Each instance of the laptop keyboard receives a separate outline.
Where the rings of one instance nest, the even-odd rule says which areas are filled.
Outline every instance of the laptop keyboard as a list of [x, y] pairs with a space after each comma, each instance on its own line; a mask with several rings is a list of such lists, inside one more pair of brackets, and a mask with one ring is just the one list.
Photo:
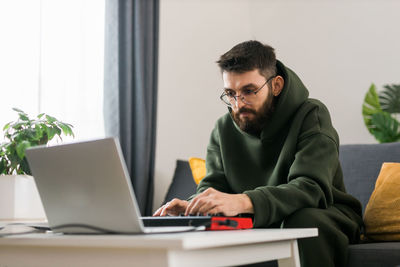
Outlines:
[[152, 216], [146, 217], [142, 217], [142, 220], [145, 227], [169, 226], [201, 226], [206, 224], [211, 221], [212, 216], [208, 215], [206, 216], [172, 216], [150, 217]]
[[205, 226], [208, 228], [215, 224], [226, 226], [233, 229], [243, 229], [252, 228], [252, 216], [248, 214], [243, 214], [233, 217], [228, 217], [221, 214], [216, 214], [212, 215], [204, 215], [174, 216], [164, 216], [154, 217], [150, 216], [141, 218], [145, 227], [185, 226], [194, 226], [196, 227], [201, 226]]

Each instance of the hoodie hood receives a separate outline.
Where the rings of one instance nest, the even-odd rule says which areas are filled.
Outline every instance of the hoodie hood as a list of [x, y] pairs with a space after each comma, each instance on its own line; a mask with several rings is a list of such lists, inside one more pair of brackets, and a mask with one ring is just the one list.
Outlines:
[[309, 93], [308, 91], [298, 76], [291, 69], [287, 67], [281, 62], [277, 60], [277, 65], [278, 75], [282, 76], [284, 80], [284, 86], [277, 102], [274, 113], [271, 116], [266, 126], [261, 134], [261, 139], [267, 140], [274, 138], [275, 135], [281, 132], [284, 127], [289, 125], [288, 124], [293, 116], [302, 104], [308, 99]]

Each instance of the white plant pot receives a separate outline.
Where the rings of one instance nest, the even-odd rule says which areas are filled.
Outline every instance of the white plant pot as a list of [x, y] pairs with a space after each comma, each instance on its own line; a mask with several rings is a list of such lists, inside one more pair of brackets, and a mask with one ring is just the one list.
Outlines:
[[0, 175], [0, 220], [5, 221], [41, 220], [45, 220], [46, 217], [41, 200], [33, 177], [28, 175]]

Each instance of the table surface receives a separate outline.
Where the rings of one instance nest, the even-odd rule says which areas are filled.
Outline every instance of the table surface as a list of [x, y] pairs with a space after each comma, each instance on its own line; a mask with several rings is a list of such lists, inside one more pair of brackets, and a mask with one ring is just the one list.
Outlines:
[[0, 257], [4, 266], [15, 267], [25, 266], [36, 267], [53, 267], [56, 262], [59, 267], [75, 266], [80, 267], [103, 267], [116, 266], [120, 267], [143, 266], [178, 267], [229, 266], [253, 263], [277, 259], [280, 267], [300, 267], [297, 243], [297, 239], [318, 236], [318, 228], [304, 228], [302, 229], [259, 229], [216, 231], [208, 231], [176, 233], [125, 235], [80, 235], [40, 234], [14, 235], [0, 238]]
[[52, 246], [93, 247], [104, 247], [147, 248], [171, 248], [185, 250], [215, 247], [260, 243], [311, 237], [318, 235], [318, 229], [314, 228], [305, 228], [301, 229], [254, 229], [226, 231], [206, 231], [179, 233], [147, 234], [129, 235], [73, 235], [51, 234], [39, 234], [17, 235], [0, 238], [0, 246], [5, 245], [11, 245], [16, 246], [20, 245], [27, 246]]

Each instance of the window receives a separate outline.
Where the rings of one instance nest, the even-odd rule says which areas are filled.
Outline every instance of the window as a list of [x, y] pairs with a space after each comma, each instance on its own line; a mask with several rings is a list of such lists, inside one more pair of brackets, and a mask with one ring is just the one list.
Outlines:
[[[104, 136], [103, 114], [104, 26], [105, 2], [97, 0], [35, 0], [13, 1], [0, 1], [0, 23], [1, 27], [0, 54], [0, 127], [9, 121], [16, 119], [16, 115], [11, 108], [18, 107], [32, 116], [44, 112], [73, 125], [76, 139], [85, 139]], [[1, 134], [0, 141], [4, 140]]]

